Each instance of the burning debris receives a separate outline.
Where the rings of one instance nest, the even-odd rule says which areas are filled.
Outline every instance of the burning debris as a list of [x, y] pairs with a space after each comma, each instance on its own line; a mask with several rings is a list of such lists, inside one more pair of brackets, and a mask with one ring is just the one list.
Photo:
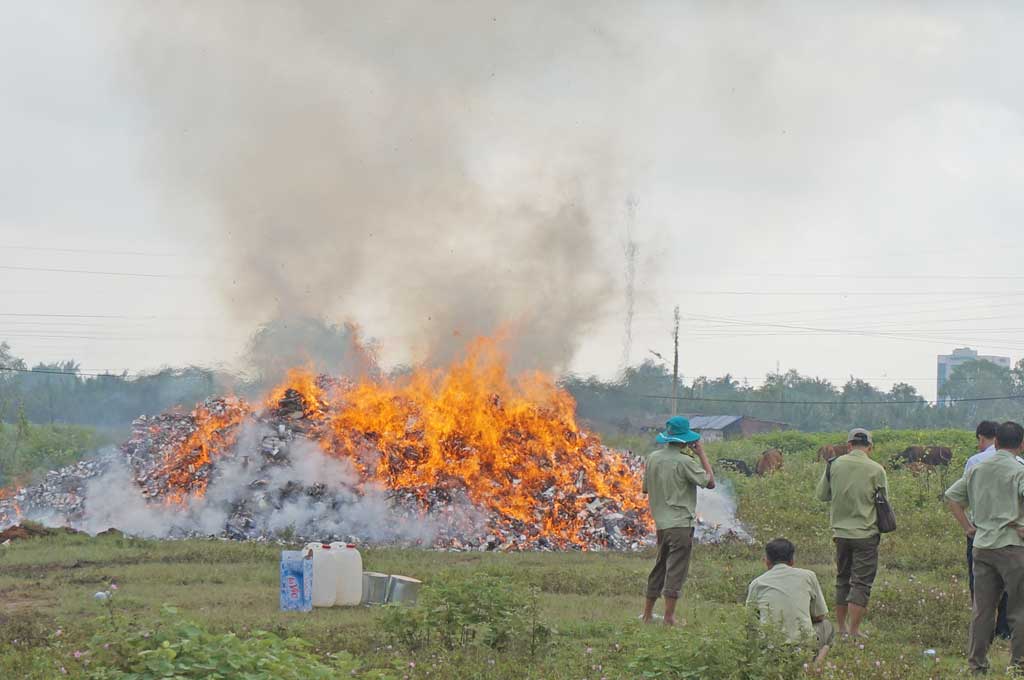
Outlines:
[[[576, 426], [572, 399], [547, 376], [538, 373], [512, 382], [494, 345], [480, 341], [466, 359], [445, 372], [424, 369], [401, 381], [333, 379], [297, 369], [258, 406], [233, 398], [208, 399], [190, 413], [168, 413], [135, 419], [131, 438], [106, 455], [49, 473], [44, 482], [0, 495], [0, 528], [15, 524], [24, 517], [98, 532], [113, 526], [134, 534], [167, 537], [214, 535], [237, 540], [303, 539], [410, 543], [452, 550], [635, 550], [651, 544], [652, 526], [640, 488], [642, 460], [609, 449]], [[734, 528], [735, 507], [728, 495], [708, 495], [707, 519], [698, 526], [697, 537], [708, 542], [748, 536]]]
[[[491, 344], [479, 343], [469, 357], [446, 373], [424, 370], [401, 382], [338, 380], [294, 370], [260, 408], [236, 398], [208, 399], [192, 412], [142, 416], [134, 422], [132, 436], [115, 452], [50, 473], [42, 483], [20, 489], [0, 500], [0, 528], [26, 517], [98, 531], [106, 521], [130, 532], [168, 536], [213, 535], [250, 540], [287, 536], [316, 539], [412, 541], [441, 548], [492, 550], [557, 549], [637, 549], [647, 544], [651, 526], [640, 491], [641, 462], [610, 450], [575, 426], [573, 400], [548, 377], [538, 374], [513, 382], [506, 376], [501, 358]], [[118, 496], [130, 490], [141, 502], [128, 502]]]

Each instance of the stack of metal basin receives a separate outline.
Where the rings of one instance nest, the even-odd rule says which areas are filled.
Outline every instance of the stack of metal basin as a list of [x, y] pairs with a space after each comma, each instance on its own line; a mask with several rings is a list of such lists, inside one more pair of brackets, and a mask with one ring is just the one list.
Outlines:
[[386, 604], [387, 595], [389, 575], [377, 572], [363, 572], [362, 583], [362, 605]]
[[389, 575], [378, 572], [363, 572], [363, 581], [362, 604], [367, 605], [399, 604], [404, 605], [414, 605], [418, 597], [422, 584], [420, 580], [400, 575]]

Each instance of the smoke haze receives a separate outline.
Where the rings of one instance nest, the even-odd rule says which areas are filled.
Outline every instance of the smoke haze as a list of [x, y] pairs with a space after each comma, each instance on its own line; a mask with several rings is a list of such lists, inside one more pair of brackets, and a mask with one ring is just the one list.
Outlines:
[[[935, 356], [960, 345], [1018, 358], [1012, 325], [982, 334], [964, 315], [1006, 318], [1021, 290], [1008, 280], [986, 277], [951, 285], [994, 247], [1020, 248], [1024, 91], [1019, 85], [1024, 7], [1021, 3], [883, 2], [515, 2], [210, 2], [140, 3], [123, 0], [38, 0], [11, 4], [0, 27], [0, 62], [1, 234], [12, 269], [0, 271], [7, 313], [97, 314], [72, 338], [67, 323], [5, 324], [5, 339], [31, 363], [73, 357], [86, 367], [143, 370], [160, 365], [225, 365], [235, 360], [257, 323], [310, 314], [334, 325], [352, 318], [380, 342], [386, 365], [442, 353], [500, 318], [544, 350], [533, 363], [557, 364], [575, 347], [572, 369], [609, 378], [624, 360], [624, 201], [636, 196], [636, 280], [631, 362], [667, 349], [675, 303], [684, 312], [683, 376], [734, 374], [756, 380], [780, 365], [837, 382], [856, 375], [912, 384], [935, 397]], [[768, 320], [786, 325], [886, 331], [854, 343], [843, 332], [787, 331], [762, 325]], [[561, 225], [553, 255], [538, 228], [543, 219]], [[893, 313], [868, 323], [861, 313], [881, 306]], [[708, 317], [739, 319], [741, 333]]]
[[735, 492], [731, 483], [728, 479], [717, 480], [715, 489], [698, 489], [696, 510], [700, 521], [695, 528], [695, 539], [704, 542], [715, 542], [730, 535], [745, 541], [753, 540], [737, 516], [737, 504]]
[[363, 3], [326, 1], [278, 4], [231, 1], [140, 5], [124, 14], [138, 66], [136, 82], [158, 140], [154, 158], [171, 202], [199, 202], [214, 214], [225, 259], [218, 276], [236, 319], [253, 324], [281, 318], [342, 319], [355, 315], [373, 320], [373, 327], [419, 340], [413, 360], [448, 361], [470, 337], [507, 329], [515, 367], [565, 368], [585, 333], [605, 309], [620, 267], [602, 260], [601, 232], [620, 219], [622, 199], [613, 186], [619, 163], [609, 124], [580, 121], [577, 113], [553, 111], [551, 74], [567, 66], [562, 55], [593, 51], [601, 59], [609, 49], [598, 31], [572, 31], [581, 17], [546, 3], [506, 15], [490, 3]]

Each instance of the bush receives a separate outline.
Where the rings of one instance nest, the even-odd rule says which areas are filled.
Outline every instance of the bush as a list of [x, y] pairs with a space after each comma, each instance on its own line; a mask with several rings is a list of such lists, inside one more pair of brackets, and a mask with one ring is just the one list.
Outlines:
[[788, 644], [781, 632], [770, 626], [759, 626], [754, 612], [737, 608], [733, 614], [723, 622], [696, 629], [666, 629], [660, 626], [645, 626], [634, 632], [627, 644], [629, 660], [624, 664], [632, 677], [642, 678], [689, 679], [714, 678], [718, 680], [783, 680], [797, 677], [816, 652], [813, 647]]
[[450, 650], [479, 643], [497, 650], [527, 650], [532, 654], [550, 639], [550, 629], [539, 620], [538, 591], [509, 583], [486, 574], [477, 574], [465, 580], [447, 579], [424, 588], [418, 606], [412, 608], [395, 605], [387, 607], [383, 622], [384, 630], [401, 644], [411, 648], [418, 648], [437, 642]]
[[10, 425], [0, 422], [0, 486], [29, 481], [36, 475], [76, 462], [86, 454], [112, 442], [111, 437], [92, 428], [72, 425], [35, 425], [22, 421], [15, 425]]
[[[214, 634], [196, 623], [179, 617], [176, 609], [164, 606], [160, 625], [151, 630], [132, 626], [111, 608], [109, 615], [103, 618], [100, 631], [93, 636], [86, 652], [74, 654], [85, 666], [86, 676], [95, 680], [144, 680], [172, 677], [186, 679], [246, 678], [250, 680], [296, 680], [337, 678], [340, 674], [356, 674], [361, 664], [349, 654], [342, 652], [322, 660], [309, 652], [309, 644], [297, 638], [283, 639], [269, 632], [256, 631], [246, 638], [241, 638], [232, 633]], [[362, 677], [384, 678], [389, 676], [376, 672]]]

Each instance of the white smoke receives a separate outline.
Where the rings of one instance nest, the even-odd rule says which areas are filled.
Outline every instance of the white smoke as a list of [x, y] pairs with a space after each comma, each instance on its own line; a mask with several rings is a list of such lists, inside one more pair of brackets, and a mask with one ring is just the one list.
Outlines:
[[[118, 458], [110, 457], [106, 471], [97, 477], [90, 479], [85, 485], [85, 512], [83, 520], [76, 528], [94, 535], [109, 528], [116, 528], [128, 534], [149, 537], [164, 536], [182, 515], [167, 506], [148, 503], [139, 490], [127, 465]], [[59, 524], [68, 524], [65, 520]]]
[[[369, 543], [390, 542], [431, 543], [438, 532], [437, 524], [431, 516], [411, 516], [407, 509], [395, 507], [387, 490], [373, 482], [360, 486], [360, 475], [350, 461], [329, 457], [312, 441], [297, 437], [289, 446], [287, 464], [265, 467], [248, 452], [259, 452], [259, 439], [273, 431], [262, 425], [251, 423], [242, 427], [235, 447], [219, 458], [204, 496], [188, 498], [184, 505], [163, 505], [146, 501], [123, 460], [111, 457], [105, 472], [86, 483], [83, 520], [75, 527], [93, 534], [113, 527], [132, 535], [154, 538], [223, 534], [226, 527], [261, 536], [297, 536], [319, 540], [342, 539]], [[315, 496], [305, 492], [315, 487], [323, 491]]]
[[702, 542], [717, 542], [731, 535], [748, 542], [754, 540], [736, 516], [737, 506], [734, 490], [729, 480], [716, 480], [715, 489], [698, 489], [697, 502], [697, 513], [699, 521], [695, 531], [695, 538]]

